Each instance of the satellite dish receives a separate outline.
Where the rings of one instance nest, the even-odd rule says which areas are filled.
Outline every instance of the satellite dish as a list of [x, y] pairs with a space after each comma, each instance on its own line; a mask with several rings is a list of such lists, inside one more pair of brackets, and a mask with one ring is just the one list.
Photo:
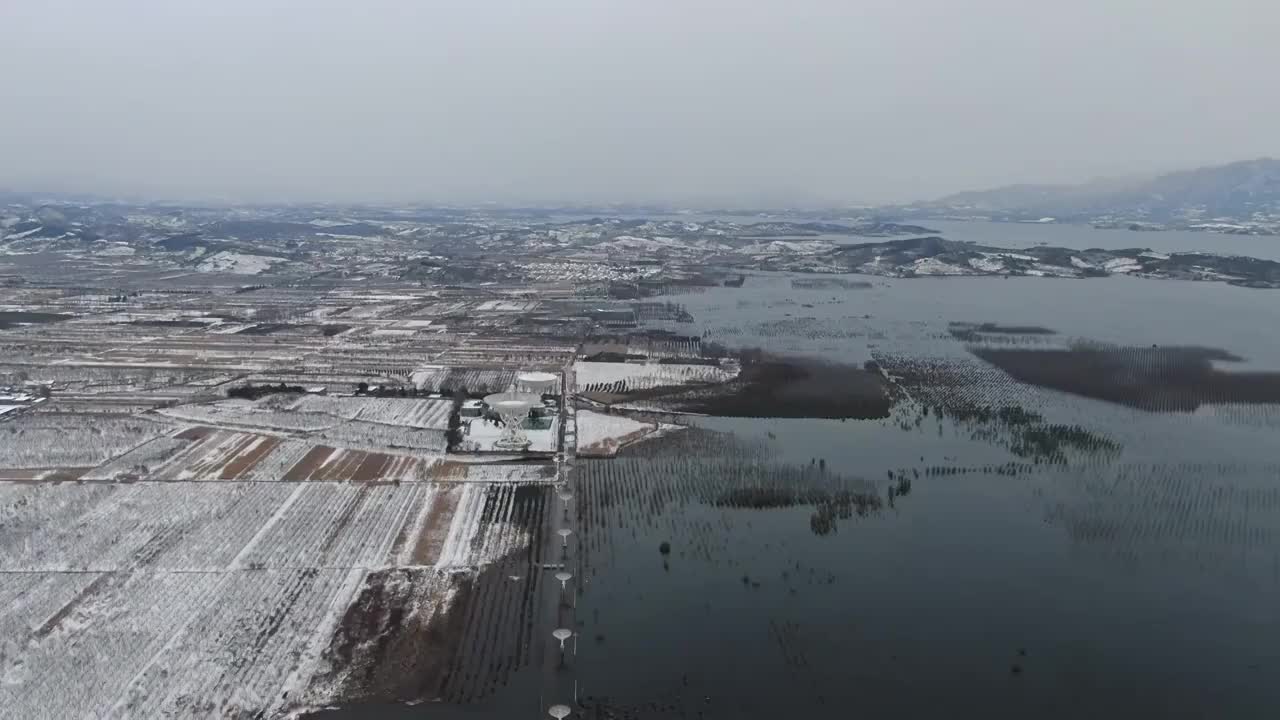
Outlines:
[[548, 714], [557, 720], [562, 720], [571, 714], [571, 710], [568, 706], [561, 704], [551, 706], [548, 710]]
[[535, 371], [522, 373], [517, 376], [516, 388], [524, 392], [540, 395], [550, 394], [554, 389], [559, 379], [555, 374]]
[[499, 449], [524, 451], [530, 443], [521, 426], [532, 408], [541, 406], [541, 397], [538, 395], [511, 390], [489, 395], [484, 398], [484, 403], [502, 418], [504, 425], [502, 436], [494, 443]]
[[573, 636], [573, 634], [571, 630], [564, 628], [560, 628], [555, 630], [552, 634], [560, 643], [560, 648], [563, 652], [565, 648], [565, 641]]

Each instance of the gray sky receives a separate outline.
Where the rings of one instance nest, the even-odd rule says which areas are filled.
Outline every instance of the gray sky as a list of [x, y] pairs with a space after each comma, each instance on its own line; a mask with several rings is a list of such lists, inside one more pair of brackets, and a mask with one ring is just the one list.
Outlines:
[[1280, 63], [1280, 3], [1264, 0], [456, 0], [1, 0], [0, 5], [0, 186], [202, 198], [551, 202], [614, 201], [755, 204], [910, 200], [1013, 182], [1085, 180], [1097, 176], [1153, 172], [1280, 153], [1280, 93], [1273, 88]]

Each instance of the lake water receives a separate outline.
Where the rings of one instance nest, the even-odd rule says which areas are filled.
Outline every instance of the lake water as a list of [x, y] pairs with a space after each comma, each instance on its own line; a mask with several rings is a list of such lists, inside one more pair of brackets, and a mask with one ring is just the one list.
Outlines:
[[[1042, 412], [1098, 431], [1124, 445], [1118, 455], [1010, 477], [981, 472], [916, 478], [894, 507], [840, 522], [836, 533], [818, 536], [810, 528], [811, 507], [764, 510], [728, 509], [697, 501], [653, 503], [709, 471], [681, 471], [679, 461], [646, 457], [586, 472], [582, 491], [601, 505], [589, 585], [579, 610], [585, 636], [603, 638], [580, 654], [575, 672], [582, 688], [635, 717], [745, 718], [874, 716], [938, 717], [963, 709], [983, 717], [1273, 717], [1280, 700], [1275, 678], [1280, 640], [1280, 489], [1278, 427], [1264, 411], [1257, 422], [1232, 423], [1206, 414], [1156, 414], [1038, 390]], [[1268, 329], [1280, 321], [1280, 306], [1269, 293], [1219, 286], [1116, 278], [1099, 282], [977, 279], [878, 281], [871, 291], [795, 291], [784, 276], [751, 277], [742, 290], [720, 290], [681, 299], [710, 338], [844, 359], [883, 350], [942, 355], [959, 350], [938, 337], [952, 320], [1044, 325], [1074, 336], [1131, 344], [1194, 344], [1226, 347], [1262, 367], [1280, 368], [1280, 344]], [[903, 431], [894, 421], [857, 421], [705, 419], [699, 426], [765, 442], [776, 465], [802, 467], [819, 457], [828, 473], [867, 479], [883, 492], [891, 469], [982, 466], [1015, 460], [1008, 451], [939, 420]], [[657, 547], [666, 540], [676, 549], [665, 565]], [[628, 482], [637, 489], [620, 502]]]
[[[574, 717], [613, 718], [1074, 717], [1275, 718], [1280, 702], [1280, 413], [1269, 407], [1205, 408], [1193, 413], [1154, 413], [1004, 381], [990, 386], [991, 403], [1017, 402], [1053, 422], [1080, 426], [1114, 443], [1108, 454], [1071, 456], [1065, 464], [1033, 465], [989, 432], [901, 404], [889, 419], [858, 421], [698, 418], [688, 435], [634, 448], [618, 459], [582, 461], [575, 472], [572, 560], [581, 581], [546, 629], [541, 658], [499, 693], [474, 705], [368, 709], [336, 717], [545, 718], [545, 706], [578, 697]], [[974, 360], [946, 330], [956, 321], [1045, 326], [1059, 334], [1026, 344], [1094, 341], [1141, 347], [1180, 345], [1219, 347], [1243, 357], [1242, 368], [1280, 371], [1280, 294], [1216, 284], [1132, 279], [869, 278], [871, 289], [795, 290], [788, 275], [758, 274], [743, 286], [668, 298], [685, 305], [696, 322], [669, 328], [731, 345], [852, 362], [900, 356]], [[1271, 243], [1276, 239], [943, 222], [946, 236], [1014, 247], [1044, 242], [1072, 247], [1146, 247], [1170, 251]], [[873, 493], [877, 501], [840, 514], [831, 529], [819, 523], [820, 501], [753, 510], [725, 500], [736, 490], [784, 485]], [[563, 662], [549, 635], [555, 623], [571, 623], [579, 635]], [[1011, 463], [1030, 465], [1010, 474], [993, 470]]]

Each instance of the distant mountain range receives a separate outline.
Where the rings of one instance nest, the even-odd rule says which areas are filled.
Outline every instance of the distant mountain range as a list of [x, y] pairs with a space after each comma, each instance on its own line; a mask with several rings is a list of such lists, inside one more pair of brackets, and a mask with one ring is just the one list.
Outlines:
[[1183, 224], [1206, 223], [1225, 218], [1271, 224], [1280, 221], [1280, 159], [1264, 158], [1177, 172], [1144, 179], [1106, 180], [1076, 185], [1015, 185], [982, 191], [962, 192], [913, 207], [928, 214], [988, 215], [994, 219], [1033, 220], [1045, 217], [1074, 221], [1125, 220]]

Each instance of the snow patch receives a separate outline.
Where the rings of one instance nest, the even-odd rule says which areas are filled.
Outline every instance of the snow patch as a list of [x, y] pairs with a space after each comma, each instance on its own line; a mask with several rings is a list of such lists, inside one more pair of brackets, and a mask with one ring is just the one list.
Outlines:
[[588, 410], [579, 410], [576, 417], [577, 429], [578, 452], [583, 455], [612, 456], [622, 447], [659, 431], [659, 424], [655, 422], [642, 422], [625, 416], [609, 415]]
[[968, 275], [972, 274], [971, 270], [959, 266], [944, 262], [935, 258], [922, 258], [913, 262], [912, 268], [917, 275], [928, 276], [953, 276]]
[[284, 262], [283, 258], [238, 253], [229, 251], [221, 251], [204, 258], [195, 268], [201, 272], [225, 272], [237, 274], [256, 275], [268, 270], [275, 264]]
[[7, 235], [3, 238], [6, 240], [14, 240], [28, 237], [43, 230], [43, 226], [40, 226], [33, 229], [22, 232]]
[[103, 249], [97, 251], [96, 254], [100, 256], [133, 256], [136, 252], [135, 248], [124, 244], [113, 244]]
[[736, 376], [737, 372], [715, 365], [652, 363], [577, 362], [574, 367], [577, 392], [583, 392], [618, 383], [624, 383], [626, 392], [656, 387], [684, 385], [698, 383], [715, 383], [726, 382]]
[[1121, 257], [1109, 260], [1104, 263], [1103, 267], [1106, 271], [1114, 273], [1126, 273], [1139, 271], [1143, 268], [1140, 263], [1134, 258]]
[[997, 258], [988, 256], [979, 258], [970, 258], [969, 263], [973, 268], [983, 272], [997, 273], [1005, 270], [1005, 266], [1003, 262]]

